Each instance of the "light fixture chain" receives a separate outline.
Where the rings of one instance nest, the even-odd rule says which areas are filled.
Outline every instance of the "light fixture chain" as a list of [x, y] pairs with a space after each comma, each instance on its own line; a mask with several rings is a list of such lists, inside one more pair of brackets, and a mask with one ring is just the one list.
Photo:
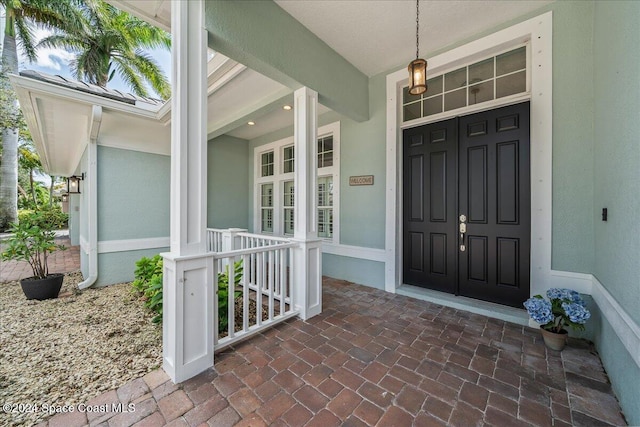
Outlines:
[[419, 0], [416, 0], [416, 58], [419, 58]]

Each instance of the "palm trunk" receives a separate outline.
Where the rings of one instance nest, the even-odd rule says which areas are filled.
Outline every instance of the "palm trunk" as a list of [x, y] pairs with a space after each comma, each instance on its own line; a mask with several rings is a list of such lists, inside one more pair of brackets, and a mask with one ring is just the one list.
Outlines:
[[30, 185], [30, 189], [34, 206], [36, 210], [38, 209], [38, 205], [34, 186], [33, 169], [32, 167], [29, 171]]
[[[18, 166], [18, 129], [2, 129], [2, 161], [0, 165], [0, 230], [4, 230], [8, 228], [9, 224], [17, 221], [17, 188]], [[8, 9], [6, 12], [7, 19], [4, 37], [2, 55], [2, 67], [8, 73], [17, 73], [18, 69], [18, 62], [15, 35], [13, 35], [13, 24]], [[17, 111], [18, 105], [16, 100], [11, 107]]]

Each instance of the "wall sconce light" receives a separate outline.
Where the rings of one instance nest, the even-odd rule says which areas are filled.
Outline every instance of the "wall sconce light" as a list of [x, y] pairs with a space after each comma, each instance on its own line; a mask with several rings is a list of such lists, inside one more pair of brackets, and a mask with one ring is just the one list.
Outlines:
[[70, 194], [80, 194], [80, 181], [84, 180], [84, 174], [83, 172], [81, 176], [72, 176], [67, 179], [67, 193]]
[[63, 203], [69, 202], [68, 201], [69, 195], [67, 193], [63, 193], [65, 194], [62, 194], [61, 199]]

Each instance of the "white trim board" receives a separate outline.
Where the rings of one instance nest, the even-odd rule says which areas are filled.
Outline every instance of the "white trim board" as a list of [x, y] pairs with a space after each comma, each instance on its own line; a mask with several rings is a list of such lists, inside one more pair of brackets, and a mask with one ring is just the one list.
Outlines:
[[129, 239], [125, 240], [120, 240], [98, 241], [98, 254], [108, 253], [132, 251], [140, 250], [168, 248], [170, 245], [170, 237], [157, 237], [155, 238]]
[[623, 344], [638, 367], [640, 368], [640, 326], [632, 320], [626, 312], [595, 276], [591, 276], [593, 291], [592, 296], [599, 308], [603, 316], [607, 320], [618, 337]]
[[322, 250], [323, 254], [328, 254], [372, 261], [382, 262], [384, 263], [386, 259], [386, 254], [384, 249], [380, 249], [356, 246], [337, 244], [327, 241], [322, 241]]
[[[535, 141], [531, 150], [531, 295], [539, 294], [567, 278], [552, 275], [551, 263], [552, 212], [552, 30], [552, 11], [536, 17], [428, 59], [431, 70], [444, 70], [457, 64], [478, 58], [509, 47], [529, 43], [529, 59], [531, 120], [531, 140]], [[402, 69], [387, 76], [386, 91], [387, 99], [386, 174], [386, 208], [385, 241], [386, 258], [385, 275], [385, 291], [396, 293], [397, 288], [402, 285], [402, 193], [402, 149], [401, 90], [407, 79], [406, 70]], [[479, 111], [486, 107], [480, 104]], [[492, 102], [492, 109], [497, 106]]]

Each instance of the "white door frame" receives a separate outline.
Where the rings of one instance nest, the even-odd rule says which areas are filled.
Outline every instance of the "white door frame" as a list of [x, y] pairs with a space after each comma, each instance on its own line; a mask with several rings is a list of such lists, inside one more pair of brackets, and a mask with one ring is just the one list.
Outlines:
[[[464, 114], [530, 99], [531, 105], [531, 254], [530, 287], [531, 295], [542, 293], [548, 288], [556, 286], [570, 286], [580, 292], [591, 293], [590, 282], [570, 275], [555, 275], [551, 267], [552, 220], [552, 17], [551, 11], [428, 59], [430, 72], [436, 74], [464, 63], [485, 57], [513, 46], [529, 43], [528, 85], [529, 91], [522, 96], [504, 101], [495, 101], [476, 107], [466, 108]], [[402, 107], [402, 88], [407, 80], [407, 73], [404, 68], [387, 76], [386, 92], [387, 98], [386, 179], [385, 290], [394, 293], [402, 283]], [[410, 126], [418, 126], [435, 119], [413, 120]], [[437, 120], [443, 120], [448, 117], [437, 116]], [[459, 110], [450, 116], [460, 115]]]

